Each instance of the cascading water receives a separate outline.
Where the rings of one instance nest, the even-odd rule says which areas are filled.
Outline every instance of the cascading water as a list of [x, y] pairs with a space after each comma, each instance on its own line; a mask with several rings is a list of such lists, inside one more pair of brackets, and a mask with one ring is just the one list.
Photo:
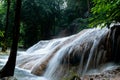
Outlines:
[[[25, 54], [18, 56], [17, 62], [17, 66], [22, 68], [30, 70], [31, 72], [32, 73], [37, 75], [46, 77], [49, 80], [64, 80], [64, 79], [69, 77], [70, 76], [78, 75], [79, 76], [84, 76], [89, 70], [99, 68], [107, 63], [112, 62], [112, 60], [113, 60], [111, 56], [113, 55], [116, 57], [117, 54], [118, 56], [119, 50], [120, 46], [117, 46], [117, 49], [111, 49], [113, 48], [111, 47], [116, 47], [112, 44], [118, 45], [111, 39], [115, 36], [115, 40], [119, 45], [120, 36], [119, 31], [120, 31], [119, 29], [115, 30], [113, 30], [105, 28], [101, 29], [99, 28], [95, 28], [93, 29], [88, 29], [84, 30], [79, 33], [68, 37], [55, 39], [46, 41], [41, 41], [36, 44], [27, 50]], [[117, 31], [113, 34], [111, 33], [115, 31]], [[114, 55], [114, 50], [115, 50], [116, 54]], [[112, 38], [111, 37], [112, 35]]]
[[[91, 29], [93, 30], [89, 30], [84, 33], [79, 37], [73, 40], [72, 42], [68, 44], [63, 46], [50, 61], [48, 65], [48, 67], [44, 75], [46, 77], [51, 79], [49, 80], [61, 80], [61, 76], [62, 78], [67, 76], [68, 75], [72, 75], [73, 73], [70, 74], [70, 71], [74, 72], [74, 74], [83, 74], [79, 72], [85, 71], [84, 72], [84, 73], [86, 72], [88, 67], [89, 67], [88, 65], [90, 64], [91, 58], [93, 58], [92, 56], [94, 55], [96, 51], [95, 51], [98, 46], [99, 43], [101, 38], [100, 37], [104, 35], [106, 35], [108, 30], [106, 29], [101, 30], [99, 29]], [[82, 67], [78, 67], [82, 65], [84, 66], [85, 63], [87, 63], [86, 67], [85, 65], [85, 70], [82, 69]], [[84, 61], [84, 60], [86, 56], [85, 56], [86, 54], [90, 56], [88, 56], [88, 61]], [[78, 69], [74, 70], [75, 66]], [[83, 48], [87, 47], [87, 49], [85, 49]], [[57, 76], [58, 74], [59, 76], [59, 77]], [[54, 66], [52, 65], [55, 64]], [[98, 35], [99, 33], [99, 37]], [[83, 49], [81, 49], [82, 47]], [[97, 34], [94, 34], [95, 33]], [[92, 37], [89, 37], [90, 36]], [[90, 53], [87, 53], [88, 52]]]

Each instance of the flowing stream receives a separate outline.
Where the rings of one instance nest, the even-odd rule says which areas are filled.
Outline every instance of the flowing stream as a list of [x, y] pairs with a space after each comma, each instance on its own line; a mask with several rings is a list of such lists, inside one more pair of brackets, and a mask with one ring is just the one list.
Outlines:
[[[18, 80], [47, 80], [45, 78], [41, 76], [42, 77], [31, 74], [29, 70], [24, 69], [17, 67], [15, 69], [15, 73], [14, 74], [16, 75], [14, 75], [17, 79]], [[2, 68], [5, 64], [7, 60], [9, 55], [5, 53], [1, 54], [0, 55], [0, 69], [2, 69]], [[27, 53], [24, 51], [18, 51], [18, 55], [21, 55]]]
[[[118, 34], [120, 31], [120, 29], [116, 29], [116, 27], [112, 29], [102, 28], [104, 29], [96, 28], [90, 29], [86, 29], [76, 34], [67, 37], [54, 39], [50, 40], [40, 41], [36, 44], [31, 47], [24, 52], [20, 53], [21, 52], [18, 52], [17, 63], [16, 62], [17, 65], [15, 73], [15, 76], [17, 76], [18, 80], [60, 80], [64, 80], [70, 77], [72, 77], [76, 75], [79, 76], [83, 76], [87, 74], [95, 73], [99, 73], [106, 70], [112, 69], [116, 67], [116, 64], [114, 64], [119, 60], [118, 58], [119, 54], [118, 54], [120, 51], [118, 50], [120, 47], [120, 46], [117, 46], [116, 49], [112, 49], [118, 44], [120, 44], [119, 40], [120, 38], [120, 34]], [[6, 58], [6, 56], [2, 56], [2, 58], [0, 58], [0, 63], [4, 63], [6, 61], [4, 61]], [[115, 53], [115, 54], [113, 53], [114, 51]], [[5, 59], [1, 59], [4, 58], [5, 58]]]

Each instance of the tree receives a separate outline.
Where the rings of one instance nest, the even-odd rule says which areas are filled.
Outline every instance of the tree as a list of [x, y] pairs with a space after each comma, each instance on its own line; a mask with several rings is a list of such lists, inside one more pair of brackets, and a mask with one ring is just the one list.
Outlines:
[[10, 0], [7, 0], [7, 7], [6, 20], [6, 26], [5, 27], [3, 40], [2, 47], [2, 52], [5, 52], [7, 49], [6, 39], [7, 37], [7, 31], [9, 22], [9, 18], [10, 6]]
[[90, 19], [91, 23], [90, 26], [95, 26], [99, 24], [105, 26], [103, 25], [108, 25], [113, 22], [120, 22], [120, 18], [119, 20], [120, 14], [120, 8], [119, 10], [120, 6], [120, 0], [93, 0], [93, 4], [94, 2], [93, 6], [94, 5], [91, 10], [92, 14], [91, 18]]
[[[4, 34], [3, 35], [4, 32], [0, 30], [0, 40], [3, 38]], [[2, 43], [3, 42], [0, 42], [0, 46]]]
[[68, 28], [69, 29], [74, 30], [75, 27], [77, 27], [77, 31], [74, 32], [76, 32], [88, 27], [88, 23], [89, 11], [91, 6], [89, 0], [67, 0], [67, 7], [66, 7], [64, 12], [64, 16], [66, 16], [66, 23], [65, 21], [64, 25], [65, 23]]
[[[9, 1], [5, 0], [1, 0], [0, 3], [0, 29], [3, 33], [4, 31], [4, 36], [0, 38], [1, 46], [0, 44], [1, 47], [5, 46], [6, 47], [10, 47], [12, 43], [12, 34], [13, 30], [12, 30], [14, 23], [14, 12], [15, 8], [14, 10], [15, 6], [14, 8], [15, 4], [15, 0], [10, 0], [10, 4]], [[8, 10], [8, 4], [10, 6]], [[5, 27], [8, 26], [7, 28]], [[5, 49], [4, 47], [3, 50]], [[8, 18], [7, 16], [8, 14]]]
[[0, 2], [0, 46], [2, 46], [2, 43], [4, 35], [4, 29], [3, 24], [4, 26], [4, 20], [3, 22], [6, 11], [5, 13], [5, 7], [3, 5], [4, 1], [2, 0]]
[[21, 4], [21, 0], [16, 0], [16, 5], [15, 14], [15, 18], [13, 30], [13, 41], [11, 49], [9, 58], [6, 64], [2, 69], [0, 72], [0, 78], [6, 77], [9, 76], [13, 76], [14, 74], [16, 60], [17, 50], [17, 48], [19, 36], [20, 22], [20, 14]]
[[[61, 5], [63, 0], [45, 0], [47, 1], [43, 0], [23, 0], [22, 10], [22, 14], [20, 15], [22, 15], [21, 20], [22, 21], [25, 28], [24, 31], [25, 29], [25, 35], [24, 33], [25, 38], [24, 39], [24, 43], [25, 47], [29, 47], [34, 44], [40, 40], [45, 39], [50, 39], [52, 35], [53, 36], [54, 35], [52, 31], [55, 30], [56, 24], [57, 21], [58, 23], [58, 18], [60, 16], [59, 12], [60, 14], [60, 3]], [[32, 41], [31, 39], [32, 37]]]
[[0, 37], [3, 37], [4, 35], [2, 31], [0, 31]]

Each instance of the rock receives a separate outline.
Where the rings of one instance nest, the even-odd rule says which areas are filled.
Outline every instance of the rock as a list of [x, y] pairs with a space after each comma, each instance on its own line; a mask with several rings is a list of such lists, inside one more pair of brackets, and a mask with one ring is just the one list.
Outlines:
[[82, 80], [77, 76], [72, 76], [74, 77], [70, 80]]
[[11, 76], [9, 77], [5, 77], [1, 79], [0, 80], [17, 80], [15, 77]]

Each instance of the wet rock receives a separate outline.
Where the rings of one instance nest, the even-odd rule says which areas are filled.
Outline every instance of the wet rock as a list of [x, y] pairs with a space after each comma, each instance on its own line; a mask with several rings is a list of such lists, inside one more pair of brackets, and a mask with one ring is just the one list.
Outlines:
[[81, 80], [78, 76], [74, 76], [71, 80]]
[[15, 77], [11, 76], [9, 77], [5, 77], [1, 79], [0, 80], [17, 80]]

